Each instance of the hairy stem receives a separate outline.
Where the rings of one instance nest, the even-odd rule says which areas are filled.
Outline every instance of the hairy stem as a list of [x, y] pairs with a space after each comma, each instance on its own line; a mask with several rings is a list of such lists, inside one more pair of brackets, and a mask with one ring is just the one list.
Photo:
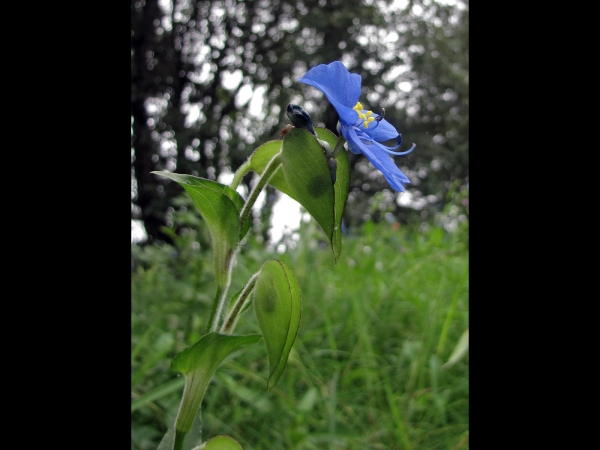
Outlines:
[[235, 190], [239, 185], [244, 176], [251, 170], [251, 164], [249, 159], [248, 159], [241, 165], [235, 173], [233, 178], [229, 186], [233, 189]]
[[246, 301], [250, 295], [256, 283], [256, 279], [260, 273], [260, 270], [251, 277], [243, 289], [228, 313], [227, 313], [220, 331], [223, 334], [231, 334], [236, 324], [240, 314], [247, 303]]
[[[217, 279], [217, 290], [208, 326], [209, 331], [217, 331], [224, 313], [228, 290], [231, 278], [231, 274], [237, 251], [227, 255], [226, 261], [216, 262], [224, 265], [224, 271], [215, 271], [215, 273], [225, 273], [223, 279]], [[243, 228], [250, 215], [252, 207], [256, 201], [259, 195], [275, 172], [281, 166], [281, 152], [278, 152], [271, 160], [265, 168], [258, 181], [251, 192], [240, 213], [240, 228]], [[250, 170], [248, 161], [236, 172], [236, 176], [244, 171]], [[233, 183], [229, 185], [233, 188]], [[245, 165], [247, 167], [242, 170]]]
[[209, 332], [216, 331], [218, 328], [224, 315], [226, 299], [231, 280], [231, 274], [236, 256], [239, 248], [238, 249], [234, 249], [227, 252], [220, 252], [219, 254], [225, 254], [225, 258], [221, 261], [217, 261], [216, 265], [223, 265], [221, 270], [216, 266], [215, 273], [224, 274], [216, 279], [217, 289], [209, 322]]
[[281, 151], [273, 157], [264, 170], [261, 176], [251, 192], [240, 214], [240, 225], [243, 230], [245, 223], [249, 218], [251, 210], [259, 195], [275, 172], [280, 167], [281, 161]]

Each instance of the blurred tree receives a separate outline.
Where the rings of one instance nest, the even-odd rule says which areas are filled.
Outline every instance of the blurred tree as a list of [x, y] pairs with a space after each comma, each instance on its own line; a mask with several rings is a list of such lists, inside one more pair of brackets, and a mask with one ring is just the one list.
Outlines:
[[[131, 25], [132, 207], [132, 218], [142, 219], [150, 242], [172, 239], [159, 231], [169, 220], [171, 200], [182, 191], [176, 184], [149, 173], [154, 170], [168, 170], [213, 179], [236, 169], [260, 143], [276, 138], [287, 121], [284, 107], [291, 102], [301, 104], [313, 117], [315, 124], [335, 130], [337, 115], [320, 92], [295, 81], [313, 65], [341, 60], [349, 70], [363, 75], [363, 102], [376, 112], [385, 106], [387, 119], [399, 129], [407, 143], [417, 142], [417, 149], [408, 156], [395, 159], [413, 182], [408, 191], [421, 209], [441, 209], [452, 177], [466, 178], [468, 171], [467, 149], [468, 101], [468, 4], [463, 2], [444, 5], [428, 0], [408, 1], [400, 8], [391, 1], [343, 2], [339, 0], [211, 0], [133, 0]], [[371, 210], [375, 220], [385, 211], [407, 221], [416, 208], [398, 204], [396, 195], [365, 158], [352, 156], [352, 187], [346, 214], [347, 223], [360, 223]], [[268, 202], [263, 223], [272, 207]], [[374, 192], [383, 192], [374, 204]], [[248, 188], [252, 180], [249, 175], [244, 183]]]

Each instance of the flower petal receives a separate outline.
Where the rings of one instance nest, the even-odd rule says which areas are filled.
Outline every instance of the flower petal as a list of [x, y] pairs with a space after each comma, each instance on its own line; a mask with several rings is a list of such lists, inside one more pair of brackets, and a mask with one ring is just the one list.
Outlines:
[[334, 107], [340, 116], [340, 121], [345, 124], [352, 124], [356, 122], [358, 118], [358, 114], [353, 108], [356, 104], [360, 96], [361, 86], [361, 76], [357, 74], [351, 74], [340, 61], [335, 61], [327, 65], [323, 64], [311, 68], [299, 81], [315, 87], [323, 92]]
[[[365, 131], [370, 137], [372, 139], [378, 142], [382, 142], [393, 139], [397, 139], [400, 135], [394, 126], [384, 119], [380, 120], [382, 121], [376, 122], [376, 121], [368, 123], [368, 127]], [[400, 144], [402, 141], [401, 137], [397, 143]]]
[[339, 121], [338, 123], [337, 130], [339, 134], [345, 138], [348, 143], [348, 149], [353, 153], [358, 154], [362, 154], [362, 151], [357, 146], [353, 145], [353, 139], [357, 139], [357, 136], [355, 130], [353, 130], [354, 134], [350, 135], [350, 130], [354, 126], [350, 126], [342, 125]]
[[352, 127], [347, 127], [344, 136], [348, 140], [349, 148], [355, 153], [359, 153], [355, 150], [360, 150], [369, 160], [385, 177], [392, 188], [401, 192], [405, 191], [404, 185], [411, 182], [400, 170], [395, 164], [393, 160], [384, 149], [379, 148], [380, 144], [374, 143], [367, 145], [360, 139]]

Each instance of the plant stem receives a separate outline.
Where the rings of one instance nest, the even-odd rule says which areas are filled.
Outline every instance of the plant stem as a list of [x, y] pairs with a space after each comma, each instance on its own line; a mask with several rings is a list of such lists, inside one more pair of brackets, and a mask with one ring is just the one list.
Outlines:
[[281, 151], [275, 155], [267, 165], [258, 181], [251, 192], [240, 214], [240, 226], [243, 230], [246, 221], [248, 220], [252, 208], [262, 190], [279, 167], [281, 163]]
[[213, 374], [205, 370], [199, 369], [185, 376], [185, 384], [181, 402], [175, 422], [175, 441], [174, 450], [183, 450], [183, 441], [190, 430], [193, 424], [208, 386]]
[[239, 185], [244, 176], [251, 170], [251, 166], [249, 158], [241, 165], [235, 173], [233, 178], [229, 186], [233, 189], [235, 190]]
[[229, 285], [229, 283], [223, 286], [217, 284], [217, 289], [210, 318], [209, 319], [208, 332], [216, 331], [219, 324], [225, 299]]
[[183, 443], [185, 436], [188, 433], [176, 432], [175, 439], [175, 441], [173, 449], [176, 450], [183, 450]]
[[[221, 280], [217, 280], [217, 290], [208, 326], [210, 332], [218, 330], [225, 308], [228, 290], [231, 278], [231, 273], [237, 252], [238, 251], [234, 251], [227, 256], [227, 260], [216, 264], [225, 264], [225, 277]], [[251, 210], [259, 195], [275, 172], [281, 166], [281, 150], [271, 160], [265, 168], [258, 181], [251, 192], [240, 213], [240, 228], [243, 229], [246, 221], [248, 220]], [[248, 160], [238, 170], [234, 176], [234, 180], [229, 186], [233, 188], [237, 176], [237, 182], [251, 169]], [[215, 273], [223, 273], [216, 270]]]
[[225, 334], [231, 334], [236, 324], [240, 314], [246, 304], [246, 300], [251, 293], [256, 283], [256, 280], [261, 271], [259, 271], [252, 276], [249, 280], [246, 285], [241, 292], [235, 303], [231, 308], [229, 312], [226, 316], [220, 331], [220, 333]]
[[336, 158], [338, 154], [339, 154], [344, 147], [343, 147], [346, 140], [343, 136], [340, 136], [333, 151], [332, 157], [335, 158]]

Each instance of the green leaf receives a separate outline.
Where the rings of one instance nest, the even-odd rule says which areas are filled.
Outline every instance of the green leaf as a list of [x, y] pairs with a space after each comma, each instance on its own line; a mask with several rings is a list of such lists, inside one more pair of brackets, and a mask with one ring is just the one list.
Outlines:
[[[260, 175], [273, 157], [282, 150], [283, 142], [282, 167], [276, 171], [268, 183], [298, 202], [314, 217], [326, 234], [331, 244], [336, 263], [341, 251], [341, 220], [348, 194], [350, 179], [350, 168], [347, 153], [343, 150], [336, 158], [337, 165], [335, 185], [331, 181], [331, 174], [321, 147], [309, 132], [295, 127], [287, 133], [283, 140], [270, 141], [257, 148], [250, 159], [251, 169]], [[332, 149], [336, 146], [338, 139], [333, 133], [326, 129], [315, 127], [317, 136], [329, 144]]]
[[270, 370], [270, 374], [267, 388], [269, 389], [276, 384], [284, 370], [287, 360], [298, 330], [301, 314], [301, 294], [295, 278], [288, 267], [280, 261], [272, 259], [263, 264], [255, 287], [254, 305], [256, 317], [266, 343]]
[[[252, 170], [261, 175], [268, 164], [277, 153], [281, 151], [282, 140], [276, 140], [274, 141], [269, 141], [257, 148], [250, 158], [250, 166]], [[293, 193], [284, 176], [283, 171], [280, 167], [270, 179], [269, 184], [278, 190], [294, 198]]]
[[239, 442], [230, 436], [224, 435], [219, 435], [210, 439], [205, 445], [204, 450], [242, 450], [242, 447]]
[[[211, 235], [215, 233], [226, 238], [228, 243], [233, 247], [244, 237], [250, 226], [249, 222], [243, 231], [239, 229], [239, 215], [244, 205], [245, 201], [238, 192], [228, 186], [209, 180], [190, 175], [156, 171], [152, 173], [174, 180], [184, 187], [190, 195], [209, 227]], [[237, 222], [233, 217], [238, 217]]]
[[287, 182], [296, 200], [306, 209], [322, 228], [330, 241], [333, 234], [335, 214], [334, 209], [334, 191], [328, 164], [322, 148], [312, 134], [303, 129], [293, 128], [284, 136], [282, 150], [282, 168]]
[[[234, 254], [234, 250], [240, 241], [247, 232], [251, 224], [248, 220], [242, 230], [239, 217], [244, 202], [243, 198], [234, 190], [224, 185], [205, 179], [192, 176], [165, 172], [151, 172], [161, 176], [174, 180], [186, 189], [203, 217], [209, 229], [213, 246], [215, 278], [218, 287], [217, 296], [225, 289], [229, 282], [229, 266]], [[212, 323], [213, 316], [209, 319]], [[215, 303], [219, 302], [217, 297]]]
[[182, 372], [185, 377], [184, 389], [182, 399], [176, 421], [174, 443], [184, 439], [191, 428], [208, 385], [215, 371], [225, 357], [240, 346], [256, 343], [262, 338], [257, 334], [242, 336], [225, 335], [214, 332], [205, 335], [195, 344], [177, 354], [172, 363], [172, 368]]
[[[342, 150], [336, 158], [337, 165], [336, 176], [336, 181], [334, 185], [334, 190], [335, 194], [334, 205], [335, 212], [334, 227], [331, 243], [336, 263], [341, 253], [342, 238], [341, 240], [341, 225], [342, 217], [349, 192], [350, 176], [350, 166], [347, 152]], [[315, 128], [316, 133], [319, 138], [325, 141], [334, 149], [339, 138], [330, 131], [323, 128]]]
[[256, 343], [261, 339], [261, 335], [255, 334], [241, 336], [235, 335], [227, 335], [211, 332], [201, 337], [200, 340], [191, 346], [177, 353], [171, 364], [172, 369], [180, 371], [185, 375], [189, 374], [200, 369], [208, 372], [213, 373], [224, 358], [239, 346]]

